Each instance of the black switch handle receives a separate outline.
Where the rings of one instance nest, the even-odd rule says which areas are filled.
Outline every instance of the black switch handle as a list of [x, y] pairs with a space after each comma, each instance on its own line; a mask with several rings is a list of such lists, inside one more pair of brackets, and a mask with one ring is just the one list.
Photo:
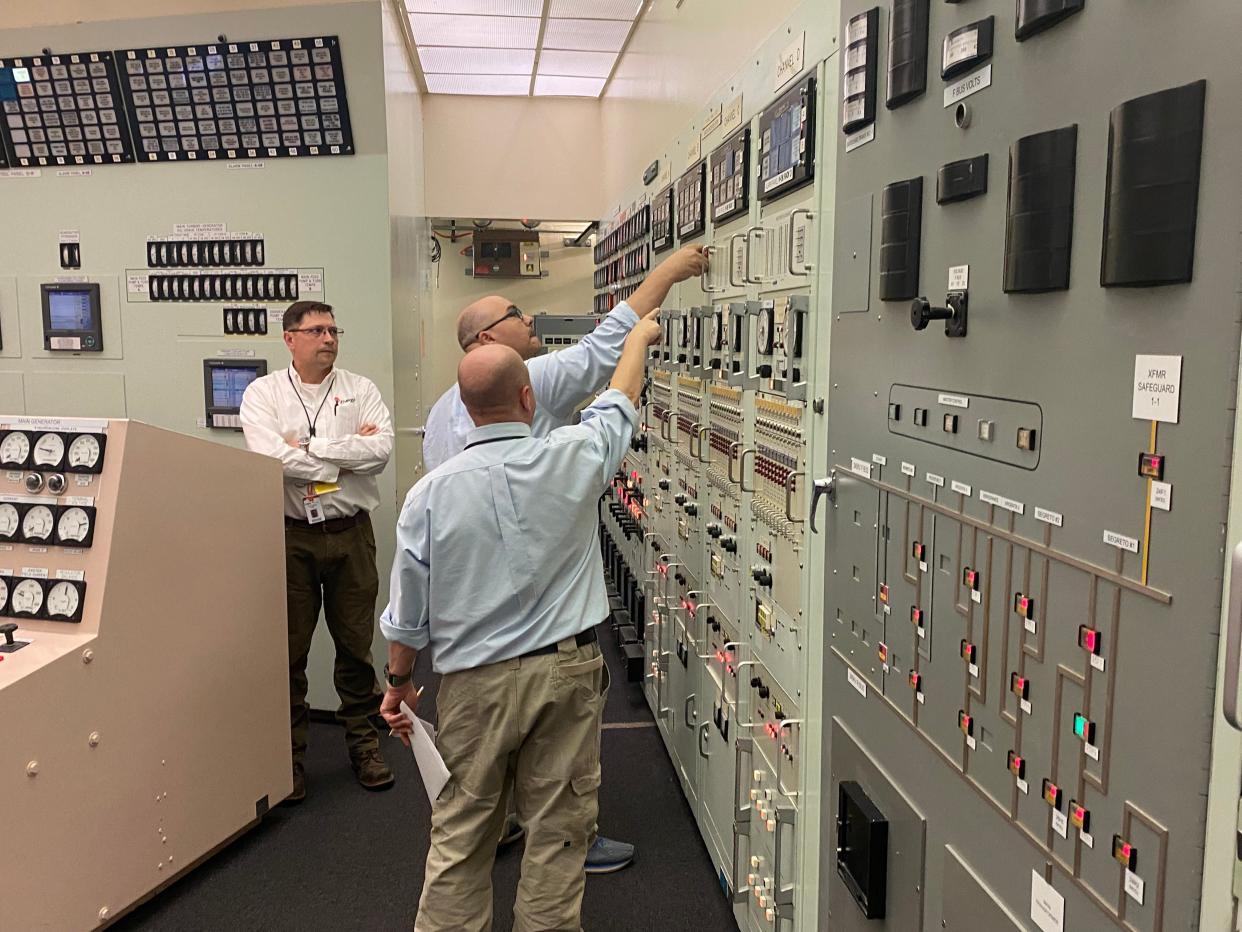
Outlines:
[[0, 632], [4, 637], [6, 645], [14, 645], [14, 634], [18, 627], [16, 623], [5, 623], [0, 625]]

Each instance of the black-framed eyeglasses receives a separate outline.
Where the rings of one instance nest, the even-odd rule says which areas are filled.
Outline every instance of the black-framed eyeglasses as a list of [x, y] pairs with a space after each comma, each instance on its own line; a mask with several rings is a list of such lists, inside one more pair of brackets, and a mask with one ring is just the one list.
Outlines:
[[330, 335], [335, 339], [340, 337], [345, 331], [341, 328], [330, 326], [315, 326], [306, 328], [294, 328], [285, 332], [293, 333], [306, 333], [317, 339], [321, 339], [326, 335]]
[[474, 339], [477, 341], [483, 332], [489, 330], [511, 318], [523, 319], [525, 316], [521, 310], [515, 305], [510, 305], [508, 309], [504, 315], [492, 323], [476, 332]]

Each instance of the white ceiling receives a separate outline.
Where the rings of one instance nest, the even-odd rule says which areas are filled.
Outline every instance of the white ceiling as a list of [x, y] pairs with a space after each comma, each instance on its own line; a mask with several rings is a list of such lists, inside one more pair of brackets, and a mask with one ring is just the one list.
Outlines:
[[647, 0], [405, 0], [420, 65], [429, 93], [511, 96], [556, 96], [599, 97]]

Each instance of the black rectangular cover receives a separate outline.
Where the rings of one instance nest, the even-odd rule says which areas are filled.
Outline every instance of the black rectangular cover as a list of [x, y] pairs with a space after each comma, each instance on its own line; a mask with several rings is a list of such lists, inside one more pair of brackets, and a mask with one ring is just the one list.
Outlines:
[[940, 204], [969, 199], [987, 192], [988, 155], [985, 153], [978, 156], [949, 163], [939, 169], [937, 175], [937, 203]]
[[952, 31], [943, 39], [941, 79], [947, 80], [972, 70], [993, 55], [994, 17], [989, 16], [984, 19], [966, 25]]
[[1022, 41], [1057, 24], [1069, 16], [1082, 10], [1086, 0], [1017, 0], [1015, 35], [1018, 41]]
[[856, 781], [842, 781], [838, 786], [837, 833], [837, 872], [865, 917], [869, 919], [883, 919], [886, 911], [888, 821]]
[[929, 0], [894, 0], [892, 10], [888, 62], [888, 81], [886, 105], [889, 110], [894, 109], [925, 93], [929, 31]]
[[848, 135], [874, 122], [876, 113], [879, 35], [879, 7], [874, 7], [850, 18], [847, 23], [842, 94], [842, 131]]
[[879, 296], [881, 300], [909, 300], [918, 295], [923, 181], [922, 176], [890, 184], [883, 189], [881, 200], [881, 227]]
[[652, 253], [657, 254], [666, 251], [674, 246], [675, 242], [673, 223], [673, 189], [670, 184], [654, 196], [651, 206], [651, 228], [652, 236], [651, 243]]
[[1101, 280], [1103, 286], [1146, 286], [1188, 282], [1192, 278], [1196, 229], [1206, 81], [1199, 81], [1124, 102], [1112, 111], [1110, 119]]
[[1004, 292], [1037, 292], [1068, 289], [1069, 282], [1075, 179], [1077, 125], [1024, 137], [1010, 147], [1003, 283]]

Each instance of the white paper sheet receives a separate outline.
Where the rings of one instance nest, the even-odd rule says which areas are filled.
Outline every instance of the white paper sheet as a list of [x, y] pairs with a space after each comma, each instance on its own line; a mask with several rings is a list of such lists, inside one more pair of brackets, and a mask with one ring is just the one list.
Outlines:
[[450, 778], [450, 774], [434, 743], [434, 728], [427, 722], [418, 718], [406, 703], [402, 702], [400, 708], [402, 712], [414, 726], [410, 734], [411, 748], [421, 774], [429, 800], [433, 805]]

